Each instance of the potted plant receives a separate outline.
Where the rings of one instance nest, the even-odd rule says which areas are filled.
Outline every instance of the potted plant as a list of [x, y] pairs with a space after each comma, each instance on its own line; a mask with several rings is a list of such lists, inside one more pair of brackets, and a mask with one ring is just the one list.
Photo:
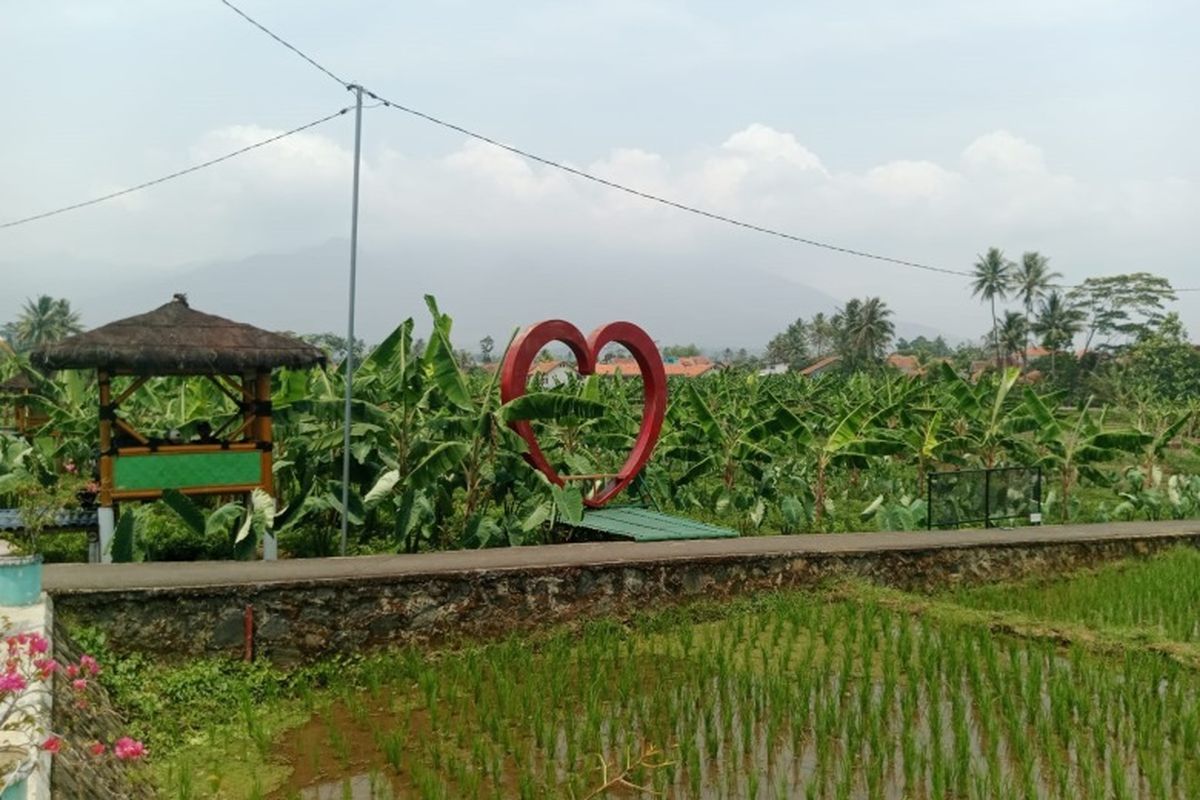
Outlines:
[[21, 555], [5, 554], [0, 556], [0, 606], [27, 606], [38, 602], [41, 594], [42, 576], [42, 554], [31, 554]]

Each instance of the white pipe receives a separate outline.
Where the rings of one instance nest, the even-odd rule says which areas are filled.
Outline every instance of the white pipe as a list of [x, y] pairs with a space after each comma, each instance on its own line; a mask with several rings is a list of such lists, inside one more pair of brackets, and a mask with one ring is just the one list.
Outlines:
[[112, 555], [111, 551], [115, 530], [115, 514], [112, 506], [101, 506], [98, 510], [100, 563], [112, 563]]

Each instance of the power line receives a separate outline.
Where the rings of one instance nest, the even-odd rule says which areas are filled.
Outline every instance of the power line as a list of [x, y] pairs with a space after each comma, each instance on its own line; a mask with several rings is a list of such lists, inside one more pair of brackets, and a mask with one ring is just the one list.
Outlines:
[[[403, 104], [392, 101], [363, 87], [363, 92], [379, 102], [373, 108], [381, 104], [530, 160], [612, 189], [675, 209], [755, 232], [834, 252], [935, 273], [963, 277], [974, 277], [970, 272], [932, 265], [834, 244], [752, 223], [647, 192], [607, 179], [507, 143]], [[224, 4], [271, 38], [290, 50], [318, 70], [349, 90], [355, 86], [342, 79], [301, 50], [248, 15], [228, 0], [219, 0]], [[1200, 292], [1198, 288], [1173, 289], [1163, 293]], [[1080, 288], [1080, 285], [1057, 285], [1050, 287], [1065, 290]]]
[[[503, 142], [413, 108], [395, 102], [364, 89], [367, 95], [379, 101], [386, 107], [390, 107], [527, 159], [628, 194], [682, 211], [756, 232], [839, 253], [903, 266], [934, 273], [964, 277], [973, 277], [973, 273], [884, 255], [821, 241], [756, 224], [650, 193], [616, 182]], [[1173, 288], [1162, 293], [1199, 292], [1200, 288]], [[1049, 288], [1070, 290], [1081, 287], [1077, 285], [1054, 285]]]
[[221, 0], [222, 3], [249, 23], [274, 40], [294, 53], [315, 68], [345, 88], [349, 88], [350, 84], [306, 54], [298, 48], [257, 21], [228, 0]]
[[300, 126], [259, 141], [212, 159], [124, 189], [94, 198], [22, 218], [0, 223], [0, 230], [32, 222], [100, 203], [139, 191], [198, 171], [318, 126], [348, 112], [351, 107], [344, 107], [335, 112]]
[[689, 213], [749, 230], [836, 252], [936, 273], [969, 277], [970, 273], [832, 244], [749, 222], [650, 193], [616, 182], [503, 142], [418, 110], [395, 102], [364, 89], [373, 98], [382, 101], [384, 105], [465, 135], [524, 158], [621, 192]]

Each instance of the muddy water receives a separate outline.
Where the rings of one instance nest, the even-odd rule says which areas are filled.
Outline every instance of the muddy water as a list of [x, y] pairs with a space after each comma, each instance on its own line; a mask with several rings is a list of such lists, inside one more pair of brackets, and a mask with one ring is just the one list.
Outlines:
[[[1156, 670], [1120, 675], [1121, 667], [1097, 659], [1064, 660], [1051, 646], [1030, 650], [1013, 641], [997, 650], [987, 630], [942, 635], [928, 627], [900, 629], [908, 623], [877, 615], [864, 620], [877, 628], [871, 639], [847, 637], [791, 631], [764, 633], [764, 621], [724, 638], [710, 638], [699, 656], [688, 633], [649, 647], [602, 641], [581, 652], [562, 648], [532, 655], [522, 650], [484, 651], [436, 663], [417, 663], [388, 689], [343, 695], [280, 743], [280, 756], [293, 770], [289, 781], [271, 799], [468, 800], [667, 797], [700, 800], [768, 800], [816, 797], [892, 800], [958, 797], [1052, 798], [1106, 797], [1120, 783], [1119, 797], [1200, 797], [1200, 769], [1183, 730], [1200, 739], [1195, 676], [1181, 674], [1169, 700]], [[1162, 691], [1161, 704], [1144, 700]]]

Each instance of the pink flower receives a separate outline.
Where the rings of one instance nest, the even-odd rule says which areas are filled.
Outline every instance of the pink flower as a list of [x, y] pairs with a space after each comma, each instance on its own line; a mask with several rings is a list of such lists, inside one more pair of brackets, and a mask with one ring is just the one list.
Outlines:
[[62, 741], [58, 736], [50, 735], [40, 746], [42, 750], [52, 753], [58, 753], [61, 749], [62, 745]]
[[53, 659], [46, 658], [34, 661], [34, 665], [38, 672], [41, 679], [46, 680], [60, 668], [58, 662]]
[[34, 634], [29, 641], [29, 652], [32, 654], [43, 654], [47, 652], [49, 648], [49, 642], [44, 636]]
[[16, 692], [23, 691], [27, 686], [26, 680], [21, 675], [14, 673], [6, 673], [0, 677], [0, 692]]
[[106, 751], [106, 745], [101, 742], [96, 742], [89, 747], [89, 752], [94, 756], [98, 756], [103, 755]]
[[79, 673], [79, 668], [75, 665], [71, 664], [66, 667], [66, 674], [68, 678], [76, 678]]
[[86, 690], [88, 686], [88, 680], [80, 678], [72, 681], [72, 688], [77, 692], [82, 692]]
[[121, 737], [113, 744], [113, 752], [116, 757], [121, 760], [134, 760], [143, 757], [146, 753], [146, 749], [143, 743], [128, 737]]
[[81, 671], [85, 671], [92, 675], [97, 675], [100, 671], [98, 663], [91, 655], [83, 655], [80, 660], [79, 665]]
[[64, 470], [69, 473], [73, 474], [77, 471], [77, 467], [73, 461], [68, 461], [64, 463]]

